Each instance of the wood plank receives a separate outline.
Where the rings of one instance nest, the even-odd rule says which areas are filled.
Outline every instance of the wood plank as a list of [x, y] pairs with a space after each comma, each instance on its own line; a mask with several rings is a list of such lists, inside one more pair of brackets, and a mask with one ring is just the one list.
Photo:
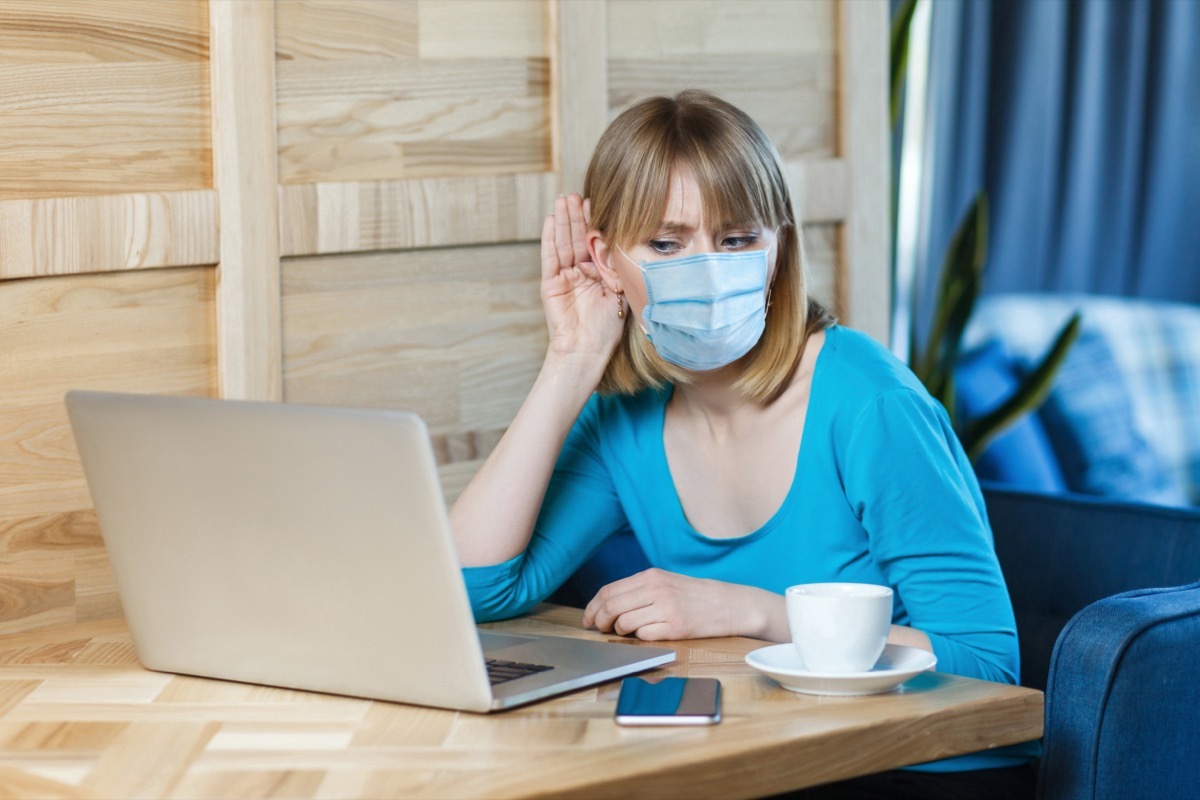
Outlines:
[[848, 167], [849, 210], [842, 239], [842, 267], [846, 291], [844, 312], [847, 322], [887, 345], [891, 336], [891, 302], [890, 237], [888, 204], [890, 176], [888, 122], [888, 5], [886, 0], [843, 0], [840, 5], [840, 152]]
[[418, 53], [417, 28], [417, 0], [392, 0], [386, 3], [375, 0], [278, 0], [275, 4], [275, 45], [277, 58], [282, 61], [311, 60], [331, 60], [375, 58], [384, 59], [417, 57]]
[[233, 0], [212, 0], [210, 5], [213, 112], [212, 116], [214, 181], [220, 197], [220, 259], [217, 304], [218, 367], [221, 397], [278, 401], [282, 396], [281, 369], [278, 184], [276, 163], [274, 3], [246, 3]]
[[538, 245], [527, 243], [484, 247], [466, 247], [292, 259], [284, 263], [284, 397], [290, 402], [401, 408], [420, 413], [429, 426], [447, 497], [455, 497], [497, 442], [534, 382], [546, 349], [546, 331], [539, 295]]
[[682, 2], [651, 0], [647, 2], [612, 2], [608, 4], [609, 100], [612, 116], [648, 94], [674, 94], [688, 88], [706, 89], [741, 107], [763, 127], [786, 160], [834, 155], [836, 144], [836, 9], [833, 0], [798, 2], [751, 0], [734, 4], [713, 0]]
[[537, 95], [526, 97], [463, 96], [382, 101], [368, 100], [349, 94], [317, 100], [281, 100], [278, 107], [280, 180], [284, 183], [391, 179], [546, 171], [552, 162], [545, 96]]
[[810, 0], [787, 2], [776, 0], [740, 0], [736, 4], [723, 0], [613, 0], [606, 4], [610, 35], [608, 42], [609, 57], [615, 60], [667, 57], [688, 54], [707, 54], [719, 63], [725, 56], [752, 53], [792, 54], [818, 51], [829, 52], [836, 46], [836, 10], [834, 0]]
[[48, 65], [0, 63], [0, 142], [0, 199], [48, 197], [199, 189], [211, 187], [208, 66], [200, 61], [169, 61], [165, 62]]
[[549, 85], [546, 59], [479, 59], [324, 60], [281, 61], [278, 66], [279, 178], [284, 184], [368, 179], [379, 180], [440, 176], [504, 174], [550, 170], [551, 156], [548, 103]]
[[174, 61], [206, 62], [208, 53], [207, 3], [200, 0], [182, 0], [148, 3], [143, 0], [107, 0], [103, 4], [90, 0], [56, 0], [52, 4], [40, 0], [5, 0], [0, 7], [0, 50], [6, 63], [39, 64], [90, 64], [120, 62]]
[[702, 53], [666, 57], [610, 59], [608, 75], [610, 112], [613, 116], [647, 95], [671, 95], [690, 88], [705, 89], [738, 106], [758, 122], [786, 160], [829, 157], [836, 154], [837, 89], [836, 84], [836, 55], [831, 51], [826, 53], [787, 55], [756, 52], [722, 56], [719, 60]]
[[802, 229], [803, 253], [806, 285], [808, 292], [834, 314], [842, 317], [843, 290], [840, 283], [842, 273], [838, 264], [842, 226], [838, 223], [805, 225]]
[[[442, 59], [515, 58], [547, 58], [549, 54], [547, 31], [547, 4], [538, 0], [421, 0], [418, 4], [419, 54], [421, 58]], [[579, 0], [572, 0], [568, 5], [575, 5]]]
[[26, 277], [165, 267], [215, 264], [218, 259], [217, 193], [211, 189], [197, 191], [23, 200], [0, 200], [0, 280]]
[[555, 161], [560, 178], [559, 193], [582, 192], [586, 170], [596, 144], [608, 123], [608, 83], [609, 67], [606, 47], [597, 44], [607, 42], [608, 5], [602, 0], [579, 0], [569, 3], [556, 3], [551, 6], [555, 26], [553, 58], [555, 66], [552, 90], [552, 103], [557, 151]]
[[215, 392], [213, 309], [214, 275], [211, 268], [194, 267], [0, 282], [0, 340], [6, 343], [0, 363], [0, 383], [7, 388], [0, 398], [0, 507], [5, 518], [70, 512], [91, 506], [61, 399], [68, 389], [84, 388], [139, 392], [205, 395]]
[[553, 208], [557, 179], [554, 172], [511, 175], [384, 181], [283, 185], [278, 189], [282, 255], [291, 256], [539, 239], [544, 215]]

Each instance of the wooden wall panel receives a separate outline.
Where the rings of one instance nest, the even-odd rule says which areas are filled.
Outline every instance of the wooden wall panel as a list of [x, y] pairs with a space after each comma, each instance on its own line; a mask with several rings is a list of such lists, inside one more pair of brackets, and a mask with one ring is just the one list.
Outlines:
[[131, 194], [0, 201], [0, 279], [216, 263], [218, 259], [217, 193], [211, 189], [157, 194]]
[[609, 101], [611, 117], [648, 94], [672, 94], [690, 87], [709, 90], [739, 106], [760, 123], [786, 159], [830, 157], [836, 150], [837, 91], [837, 45], [836, 4], [830, 0], [795, 2], [764, 0], [678, 2], [674, 0], [611, 0], [608, 4]]
[[431, 430], [447, 493], [454, 497], [508, 425], [537, 374], [546, 345], [546, 329], [539, 298], [538, 246], [532, 243], [484, 247], [465, 247], [287, 260], [283, 271], [284, 391], [285, 401], [397, 408], [419, 412]]
[[[279, 171], [281, 183], [399, 179], [543, 172], [551, 169], [548, 57], [544, 7], [539, 3], [453, 0], [422, 0], [400, 3], [284, 2], [276, 4]], [[361, 25], [373, 23], [397, 36], [395, 43], [383, 47], [376, 36], [361, 37]]]
[[219, 281], [216, 302], [218, 333], [218, 374], [222, 397], [277, 402], [281, 399], [279, 229], [274, 102], [275, 94], [275, 22], [273, 5], [261, 2], [247, 3], [234, 0], [210, 0], [211, 37], [212, 129], [215, 142], [213, 168], [221, 213]]
[[0, 372], [0, 492], [0, 632], [116, 611], [113, 589], [63, 404], [63, 394], [73, 388], [195, 395], [215, 395], [215, 356], [213, 306], [214, 274], [212, 268], [185, 268], [1, 282], [0, 287], [0, 342], [4, 343]]
[[207, 49], [207, 5], [200, 0], [153, 4], [132, 0], [101, 3], [82, 1], [45, 3], [37, 0], [3, 0], [0, 4], [0, 184], [0, 199], [49, 197], [207, 188], [211, 185]]
[[306, 255], [538, 239], [545, 214], [554, 204], [556, 178], [551, 172], [523, 175], [480, 176], [473, 178], [443, 178], [396, 181], [301, 184], [280, 186], [281, 247], [283, 256]]
[[842, 229], [840, 224], [806, 224], [802, 230], [802, 239], [804, 250], [805, 279], [809, 293], [829, 309], [834, 310], [838, 308], [845, 290], [843, 286], [838, 266]]

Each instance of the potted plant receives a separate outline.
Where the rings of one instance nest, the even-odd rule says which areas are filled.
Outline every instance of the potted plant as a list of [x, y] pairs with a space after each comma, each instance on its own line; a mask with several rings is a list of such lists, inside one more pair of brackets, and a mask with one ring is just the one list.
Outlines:
[[[973, 419], [959, 419], [955, 401], [954, 370], [961, 354], [963, 334], [981, 290], [988, 243], [988, 206], [986, 194], [979, 192], [955, 229], [941, 268], [932, 324], [923, 348], [917, 345], [915, 334], [910, 337], [909, 365], [931, 394], [943, 404], [969, 457], [975, 461], [995, 437], [1021, 416], [1037, 408], [1048, 394], [1058, 370], [1079, 333], [1082, 316], [1077, 312], [1068, 319], [1039, 363], [1026, 375], [1012, 394], [987, 413]], [[909, 32], [918, 0], [906, 0], [897, 9], [891, 31], [891, 119], [894, 128], [898, 121], [908, 54]]]

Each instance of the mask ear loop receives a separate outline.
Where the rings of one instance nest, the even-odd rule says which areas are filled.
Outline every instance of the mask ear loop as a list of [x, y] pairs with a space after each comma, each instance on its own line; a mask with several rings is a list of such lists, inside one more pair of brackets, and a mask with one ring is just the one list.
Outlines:
[[[776, 270], [775, 274], [771, 275], [771, 279], [767, 289], [766, 303], [764, 309], [764, 317], [771, 307], [772, 299], [772, 295], [774, 282], [778, 275], [778, 270]], [[765, 252], [766, 255], [768, 272], [770, 271], [770, 252], [775, 245], [767, 248]]]

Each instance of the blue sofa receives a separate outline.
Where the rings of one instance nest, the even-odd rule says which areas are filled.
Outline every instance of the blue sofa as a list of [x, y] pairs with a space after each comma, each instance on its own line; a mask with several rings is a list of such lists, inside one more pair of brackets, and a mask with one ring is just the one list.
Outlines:
[[[1200, 648], [1200, 510], [1108, 501], [1088, 496], [1025, 492], [1001, 485], [983, 485], [999, 559], [1014, 606], [1020, 641], [1023, 685], [1046, 691], [1045, 735], [1039, 777], [1039, 797], [1046, 800], [1151, 798], [1165, 800], [1200, 797], [1200, 770], [1194, 764], [1200, 749], [1200, 683], [1192, 664]], [[650, 566], [632, 534], [622, 532], [609, 540], [551, 599], [556, 602], [583, 606], [602, 585]]]
[[1032, 490], [1080, 493], [1161, 505], [1200, 506], [1200, 305], [1086, 295], [1000, 294], [981, 297], [964, 336], [964, 352], [955, 374], [958, 421], [979, 417], [1008, 397], [1049, 348], [1055, 334], [1073, 311], [1082, 313], [1081, 331], [1042, 406], [1007, 429], [986, 449], [975, 465], [979, 478]]

